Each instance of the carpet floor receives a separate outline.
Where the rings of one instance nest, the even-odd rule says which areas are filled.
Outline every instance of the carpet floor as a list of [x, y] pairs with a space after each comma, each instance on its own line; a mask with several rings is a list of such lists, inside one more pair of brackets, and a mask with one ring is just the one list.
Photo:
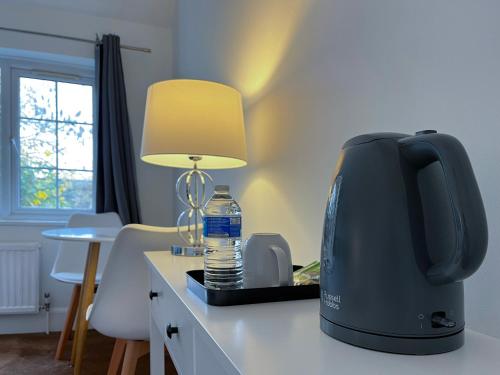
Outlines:
[[[0, 335], [0, 375], [36, 375], [40, 374], [59, 375], [72, 375], [72, 369], [68, 363], [71, 350], [71, 342], [68, 343], [65, 355], [65, 360], [58, 361], [54, 359], [55, 350], [59, 336], [58, 331], [47, 335], [42, 333], [32, 334]], [[102, 335], [92, 330], [88, 332], [84, 358], [82, 366], [82, 373], [86, 375], [101, 375], [106, 374], [114, 343], [114, 339]], [[137, 366], [136, 375], [149, 374], [149, 356], [147, 355], [140, 359]], [[177, 374], [167, 353], [166, 358], [166, 373], [171, 374]]]

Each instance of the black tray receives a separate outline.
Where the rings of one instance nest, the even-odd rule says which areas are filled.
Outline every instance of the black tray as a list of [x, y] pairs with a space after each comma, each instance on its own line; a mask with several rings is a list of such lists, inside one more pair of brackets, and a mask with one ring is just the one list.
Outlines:
[[[225, 306], [273, 302], [319, 298], [320, 294], [319, 285], [307, 285], [278, 287], [256, 288], [228, 290], [221, 290], [207, 289], [204, 285], [204, 270], [186, 271], [188, 288], [203, 301], [209, 305], [220, 306]], [[294, 271], [301, 268], [303, 266], [293, 265]]]

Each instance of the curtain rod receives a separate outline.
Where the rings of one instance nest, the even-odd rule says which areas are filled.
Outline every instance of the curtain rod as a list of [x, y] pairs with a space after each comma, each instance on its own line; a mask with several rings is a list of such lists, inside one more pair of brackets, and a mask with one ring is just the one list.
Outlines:
[[[41, 32], [33, 31], [21, 29], [5, 27], [0, 26], [0, 30], [29, 34], [56, 38], [86, 43], [96, 44], [100, 40], [94, 40], [82, 38], [63, 35]], [[141, 52], [147, 53], [151, 53], [153, 51], [149, 48], [147, 48], [125, 45], [121, 44], [120, 47], [124, 49]]]

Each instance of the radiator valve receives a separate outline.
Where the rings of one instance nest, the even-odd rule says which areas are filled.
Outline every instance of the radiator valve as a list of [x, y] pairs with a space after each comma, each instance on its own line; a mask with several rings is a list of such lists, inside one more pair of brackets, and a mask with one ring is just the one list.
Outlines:
[[44, 303], [41, 307], [40, 305], [40, 310], [45, 310], [43, 311], [49, 312], [50, 310], [50, 293], [46, 292], [45, 294], [44, 292]]

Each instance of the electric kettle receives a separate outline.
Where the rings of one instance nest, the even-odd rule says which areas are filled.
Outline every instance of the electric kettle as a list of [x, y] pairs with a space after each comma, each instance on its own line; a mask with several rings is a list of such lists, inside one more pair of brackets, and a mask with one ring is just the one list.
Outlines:
[[431, 130], [425, 130], [412, 135], [393, 133], [380, 133], [363, 135], [350, 139], [343, 146], [329, 193], [325, 215], [321, 254], [321, 313], [320, 324], [322, 331], [334, 338], [358, 346], [381, 351], [408, 354], [431, 354], [452, 351], [464, 344], [464, 301], [463, 280], [475, 272], [483, 261], [487, 247], [487, 223], [480, 192], [468, 157], [462, 144], [454, 137]]

